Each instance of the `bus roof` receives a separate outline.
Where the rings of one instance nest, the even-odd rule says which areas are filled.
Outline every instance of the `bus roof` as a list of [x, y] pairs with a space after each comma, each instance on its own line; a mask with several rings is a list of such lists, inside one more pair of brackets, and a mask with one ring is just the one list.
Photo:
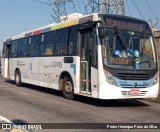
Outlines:
[[4, 40], [7, 41], [16, 40], [17, 39], [26, 37], [34, 35], [37, 35], [41, 33], [45, 33], [51, 31], [63, 28], [68, 27], [79, 24], [91, 21], [98, 21], [98, 14], [96, 13], [92, 13], [94, 14], [86, 15], [84, 16], [79, 18], [70, 20], [63, 22], [50, 24], [42, 27], [40, 27], [36, 29], [24, 32], [18, 35], [7, 38]]

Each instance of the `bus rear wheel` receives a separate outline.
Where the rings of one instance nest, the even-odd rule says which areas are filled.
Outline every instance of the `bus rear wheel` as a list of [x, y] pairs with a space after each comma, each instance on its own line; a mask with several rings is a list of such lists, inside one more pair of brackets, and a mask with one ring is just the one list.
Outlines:
[[21, 75], [19, 70], [17, 70], [15, 76], [15, 81], [17, 86], [21, 86], [22, 82], [21, 81]]
[[62, 92], [64, 97], [71, 100], [75, 97], [74, 96], [73, 84], [70, 78], [66, 77], [64, 77], [62, 85]]

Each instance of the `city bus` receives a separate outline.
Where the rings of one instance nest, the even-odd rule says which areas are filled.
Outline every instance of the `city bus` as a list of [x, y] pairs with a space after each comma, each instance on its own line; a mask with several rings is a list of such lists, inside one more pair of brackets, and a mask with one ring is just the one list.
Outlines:
[[14, 36], [5, 39], [3, 44], [2, 63], [2, 76], [10, 80], [14, 80], [16, 85], [19, 86], [23, 83], [26, 83], [62, 91], [64, 97], [68, 99], [73, 99], [75, 95], [79, 95], [101, 99], [127, 99], [150, 98], [155, 98], [158, 96], [159, 84], [158, 57], [156, 47], [151, 29], [148, 23], [139, 19], [125, 16], [106, 14], [93, 13], [93, 14], [88, 15], [58, 23], [52, 24]]

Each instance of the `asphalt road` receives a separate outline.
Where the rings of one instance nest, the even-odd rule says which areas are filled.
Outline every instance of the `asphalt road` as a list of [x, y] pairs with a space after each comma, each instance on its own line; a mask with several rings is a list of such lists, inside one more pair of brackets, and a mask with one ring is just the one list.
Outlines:
[[[138, 101], [134, 100], [103, 100], [93, 99], [85, 97], [77, 96], [75, 100], [68, 100], [62, 97], [61, 92], [49, 89], [31, 85], [25, 84], [21, 87], [16, 86], [13, 81], [8, 81], [4, 79], [0, 75], [0, 115], [15, 123], [160, 123], [160, 104], [156, 103], [139, 100]], [[6, 122], [1, 119], [0, 122]], [[79, 132], [78, 130], [75, 131]]]

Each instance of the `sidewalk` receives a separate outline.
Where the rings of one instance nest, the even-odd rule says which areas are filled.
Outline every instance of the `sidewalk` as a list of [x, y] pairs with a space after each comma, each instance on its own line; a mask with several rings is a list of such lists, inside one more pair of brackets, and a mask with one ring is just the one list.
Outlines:
[[160, 103], [160, 93], [159, 96], [156, 98], [151, 100], [158, 103]]
[[144, 99], [142, 100], [155, 102], [157, 103], [160, 103], [160, 93], [159, 96], [157, 98], [149, 99]]
[[159, 96], [157, 98], [153, 99], [150, 100], [157, 103], [160, 103], [160, 93]]
[[158, 97], [156, 100], [159, 104], [160, 102], [160, 93]]

